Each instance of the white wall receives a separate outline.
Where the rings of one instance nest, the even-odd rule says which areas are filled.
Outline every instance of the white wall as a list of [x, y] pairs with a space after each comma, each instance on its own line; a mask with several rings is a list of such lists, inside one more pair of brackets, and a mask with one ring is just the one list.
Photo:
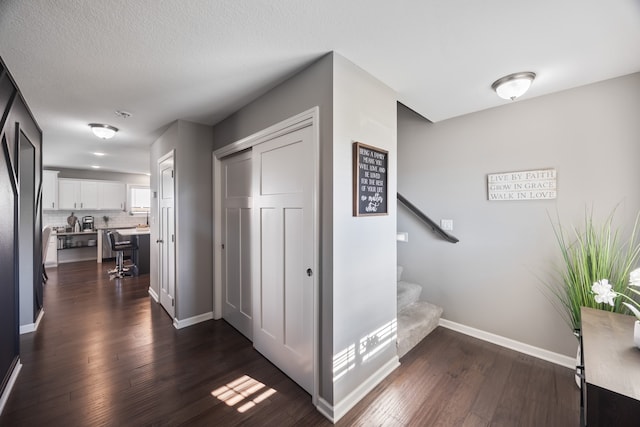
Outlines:
[[[355, 366], [334, 382], [334, 405], [338, 405], [361, 384], [389, 362], [397, 359], [396, 339], [386, 342], [382, 336], [388, 329], [376, 334], [382, 328], [394, 328], [396, 319], [396, 179], [397, 163], [396, 93], [363, 70], [339, 55], [334, 55], [333, 154], [333, 349], [334, 357], [354, 345], [356, 350]], [[388, 216], [354, 217], [352, 213], [353, 193], [352, 144], [357, 141], [388, 151]], [[377, 343], [361, 353], [360, 341], [373, 334]]]
[[[433, 124], [402, 106], [398, 107], [398, 190], [434, 220], [454, 219], [454, 235], [460, 239], [459, 243], [451, 244], [438, 239], [403, 208], [399, 209], [398, 230], [409, 232], [409, 243], [398, 245], [399, 264], [403, 265], [406, 280], [423, 284], [423, 298], [444, 307], [443, 318], [565, 355], [575, 354], [576, 340], [544, 294], [543, 280], [550, 278], [559, 262], [559, 254], [548, 214], [555, 218], [557, 212], [564, 225], [581, 224], [586, 209], [593, 207], [595, 216], [602, 219], [618, 205], [616, 220], [629, 227], [640, 208], [640, 169], [637, 165], [640, 153], [640, 73], [551, 95], [506, 104], [501, 107]], [[487, 202], [486, 174], [542, 168], [557, 168], [558, 197], [552, 201]]]

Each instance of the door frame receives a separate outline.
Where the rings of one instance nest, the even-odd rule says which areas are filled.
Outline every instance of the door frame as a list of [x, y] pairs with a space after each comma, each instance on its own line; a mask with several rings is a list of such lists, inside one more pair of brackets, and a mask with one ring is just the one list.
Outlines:
[[[312, 403], [317, 406], [319, 391], [319, 347], [319, 336], [320, 314], [319, 310], [320, 296], [319, 291], [322, 274], [319, 267], [320, 242], [319, 235], [320, 190], [319, 186], [320, 178], [319, 123], [319, 107], [317, 106], [284, 120], [242, 139], [225, 146], [213, 152], [212, 157], [213, 175], [212, 173], [213, 187], [214, 234], [213, 238], [214, 272], [213, 297], [214, 319], [222, 319], [222, 267], [222, 232], [222, 199], [221, 176], [222, 170], [221, 159], [282, 135], [310, 126], [312, 130], [312, 142], [314, 162], [312, 166], [313, 170], [313, 186], [314, 192], [312, 205], [313, 227], [314, 257], [312, 269], [318, 273], [314, 274], [313, 289], [313, 346], [312, 350], [313, 364], [313, 384]], [[252, 268], [256, 264], [252, 262]]]
[[[177, 228], [178, 220], [177, 197], [177, 189], [176, 153], [176, 149], [171, 149], [157, 160], [156, 165], [156, 175], [160, 181], [160, 165], [165, 161], [169, 159], [173, 159], [173, 209], [174, 233], [175, 237], [174, 248], [174, 295], [172, 296], [174, 300], [173, 315], [168, 314], [176, 327], [178, 297], [177, 295], [178, 261], [178, 243]], [[161, 298], [162, 292], [162, 265], [161, 261], [162, 253], [158, 250], [157, 274], [158, 288], [157, 301], [162, 307], [162, 302]], [[158, 183], [156, 203], [157, 215], [160, 220], [161, 208], [160, 182]], [[162, 229], [158, 223], [158, 239], [162, 239]], [[167, 311], [163, 306], [163, 310]]]
[[[16, 127], [16, 161], [20, 200], [18, 204], [18, 241], [24, 241], [23, 231], [31, 234], [28, 239], [31, 245], [29, 254], [23, 259], [24, 252], [20, 252], [19, 261], [19, 267], [28, 267], [23, 262], [27, 263], [29, 268], [19, 268], [18, 274], [20, 306], [24, 307], [25, 298], [30, 299], [31, 323], [23, 323], [20, 319], [20, 334], [36, 331], [37, 320], [43, 310], [43, 296], [42, 249], [42, 229], [41, 224], [38, 220], [41, 200], [41, 191], [42, 181], [38, 182], [39, 167], [37, 146], [31, 140], [18, 123]], [[26, 296], [23, 280], [25, 276], [21, 273], [26, 269], [32, 274], [29, 286], [30, 294]], [[31, 200], [30, 211], [25, 214], [22, 204], [24, 198]], [[32, 173], [28, 177], [23, 170], [23, 161], [29, 162]], [[28, 183], [33, 184], [26, 188], [22, 181], [29, 177]], [[23, 158], [26, 149], [32, 154], [27, 159]]]

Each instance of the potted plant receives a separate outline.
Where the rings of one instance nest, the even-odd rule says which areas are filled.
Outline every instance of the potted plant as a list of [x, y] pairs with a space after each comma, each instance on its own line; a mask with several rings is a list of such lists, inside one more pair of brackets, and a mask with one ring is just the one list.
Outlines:
[[557, 280], [549, 288], [554, 297], [553, 302], [573, 330], [581, 329], [580, 309], [582, 306], [620, 313], [627, 313], [627, 306], [623, 304], [622, 298], [615, 300], [610, 304], [598, 300], [592, 289], [594, 283], [606, 279], [612, 290], [618, 294], [628, 296], [632, 294], [628, 287], [630, 273], [636, 266], [640, 257], [640, 244], [637, 240], [638, 222], [639, 217], [637, 217], [631, 234], [627, 240], [621, 240], [619, 231], [612, 224], [615, 211], [607, 217], [602, 226], [596, 225], [593, 220], [592, 213], [585, 214], [584, 227], [583, 231], [573, 226], [569, 234], [561, 225], [552, 225], [561, 252], [563, 263], [558, 272]]
[[[629, 298], [628, 278], [640, 257], [640, 245], [637, 241], [638, 221], [640, 216], [637, 217], [629, 239], [621, 242], [619, 231], [612, 226], [615, 209], [599, 228], [594, 222], [592, 213], [585, 213], [584, 230], [572, 226], [570, 234], [559, 224], [553, 226], [564, 264], [558, 269], [556, 280], [548, 286], [553, 296], [552, 301], [577, 336], [581, 326], [581, 306], [622, 313], [629, 309], [623, 303], [622, 298], [615, 300], [605, 300], [593, 289], [594, 285], [605, 280], [611, 291]], [[576, 367], [581, 364], [580, 346], [577, 345]], [[575, 382], [580, 387], [580, 378], [576, 370]]]

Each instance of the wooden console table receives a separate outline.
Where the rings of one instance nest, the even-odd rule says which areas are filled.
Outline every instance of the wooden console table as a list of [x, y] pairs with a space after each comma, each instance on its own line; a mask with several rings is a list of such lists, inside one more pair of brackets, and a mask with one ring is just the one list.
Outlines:
[[640, 426], [640, 350], [633, 345], [633, 333], [635, 317], [582, 307], [581, 311], [582, 323], [582, 344], [584, 367], [583, 389], [586, 395], [585, 410], [585, 418], [587, 427], [610, 426]]

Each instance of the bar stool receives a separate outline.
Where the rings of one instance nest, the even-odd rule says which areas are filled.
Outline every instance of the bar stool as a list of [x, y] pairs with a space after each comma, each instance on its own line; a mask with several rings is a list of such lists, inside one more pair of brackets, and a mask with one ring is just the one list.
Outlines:
[[132, 268], [136, 268], [134, 264], [126, 267], [124, 265], [124, 251], [129, 249], [133, 250], [137, 249], [136, 245], [131, 241], [117, 241], [114, 232], [110, 231], [106, 233], [109, 239], [112, 251], [114, 251], [116, 255], [116, 268], [107, 272], [110, 274], [110, 279], [117, 278], [121, 278], [132, 275]]

